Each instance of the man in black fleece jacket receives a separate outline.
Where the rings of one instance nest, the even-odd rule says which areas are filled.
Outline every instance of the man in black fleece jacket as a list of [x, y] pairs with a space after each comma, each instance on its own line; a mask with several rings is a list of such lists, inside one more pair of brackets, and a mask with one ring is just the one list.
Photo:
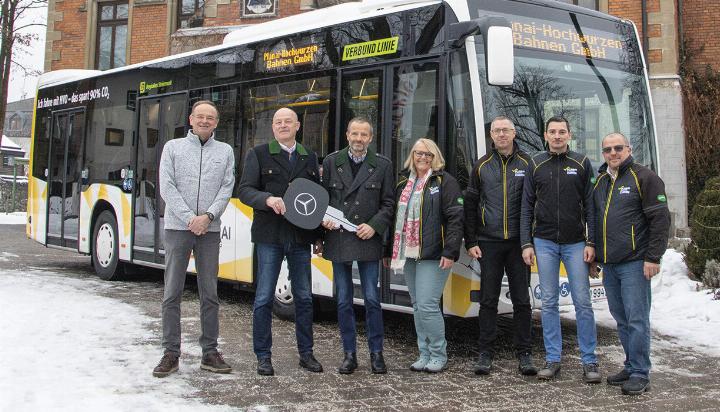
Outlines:
[[594, 196], [596, 228], [597, 261], [603, 265], [603, 281], [607, 295], [609, 309], [617, 324], [618, 334], [626, 356], [624, 367], [619, 373], [607, 377], [608, 384], [622, 387], [622, 393], [628, 395], [640, 395], [649, 388], [650, 352], [650, 322], [651, 294], [650, 279], [660, 271], [659, 262], [666, 248], [669, 234], [670, 218], [663, 181], [650, 169], [635, 163], [631, 155], [632, 149], [627, 138], [619, 133], [611, 133], [602, 140], [602, 152], [606, 162], [600, 169], [594, 188]]
[[577, 319], [577, 336], [583, 367], [583, 375], [585, 383], [597, 383], [601, 381], [595, 350], [597, 342], [595, 321], [589, 291], [589, 263], [594, 261], [595, 254], [593, 240], [594, 236], [592, 166], [588, 158], [584, 155], [570, 150], [568, 144], [571, 137], [569, 123], [563, 117], [552, 117], [547, 121], [545, 135], [549, 150], [533, 156], [526, 172], [523, 191], [520, 233], [525, 264], [532, 267], [536, 253], [541, 292], [543, 336], [546, 352], [546, 364], [537, 374], [539, 379], [553, 379], [560, 370], [562, 343], [559, 308], [560, 281], [559, 276], [560, 262], [564, 264], [567, 274], [567, 282], [563, 282], [563, 296], [570, 292]]

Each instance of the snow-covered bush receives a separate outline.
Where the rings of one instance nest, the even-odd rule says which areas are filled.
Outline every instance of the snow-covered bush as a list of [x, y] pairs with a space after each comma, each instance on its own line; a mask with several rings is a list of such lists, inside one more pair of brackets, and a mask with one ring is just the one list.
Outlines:
[[690, 272], [699, 280], [703, 280], [708, 261], [720, 262], [720, 177], [714, 177], [707, 180], [704, 190], [698, 195], [692, 210], [690, 223], [691, 229], [691, 243], [686, 250], [685, 261]]
[[710, 288], [720, 288], [720, 262], [713, 259], [706, 262], [705, 270], [702, 277], [702, 281], [704, 285]]

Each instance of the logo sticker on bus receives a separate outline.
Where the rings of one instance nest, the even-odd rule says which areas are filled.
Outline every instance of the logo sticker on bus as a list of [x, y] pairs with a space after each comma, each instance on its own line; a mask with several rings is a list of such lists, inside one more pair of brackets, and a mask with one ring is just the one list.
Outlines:
[[149, 83], [144, 81], [140, 82], [139, 87], [139, 91], [142, 95], [143, 94], [151, 90], [157, 89], [159, 88], [168, 87], [172, 86], [173, 82], [172, 80], [167, 80], [169, 81], [165, 81]]

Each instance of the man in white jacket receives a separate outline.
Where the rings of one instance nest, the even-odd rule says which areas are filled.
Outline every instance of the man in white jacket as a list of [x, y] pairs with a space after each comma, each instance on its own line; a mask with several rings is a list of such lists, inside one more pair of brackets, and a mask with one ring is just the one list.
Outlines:
[[234, 184], [234, 156], [232, 148], [228, 144], [214, 140], [214, 131], [218, 124], [219, 112], [211, 101], [198, 101], [193, 106], [189, 121], [192, 128], [185, 138], [168, 141], [163, 148], [160, 165], [160, 194], [165, 202], [164, 238], [166, 267], [164, 280], [165, 284], [162, 309], [164, 356], [152, 372], [155, 377], [164, 377], [178, 370], [181, 339], [180, 306], [190, 255], [194, 254], [201, 308], [201, 336], [199, 340], [202, 350], [201, 369], [219, 373], [229, 373], [232, 369], [223, 359], [216, 346], [219, 333], [217, 283], [220, 237], [220, 218], [228, 203]]

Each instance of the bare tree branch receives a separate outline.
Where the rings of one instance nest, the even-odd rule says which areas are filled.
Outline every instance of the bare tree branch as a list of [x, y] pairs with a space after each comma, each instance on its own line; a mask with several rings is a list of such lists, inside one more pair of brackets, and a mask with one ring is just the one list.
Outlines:
[[16, 33], [24, 29], [31, 27], [47, 27], [47, 25], [43, 23], [32, 23], [28, 24], [15, 28], [14, 31]]
[[20, 71], [26, 76], [34, 76], [41, 74], [39, 70], [30, 68], [13, 56], [28, 54], [23, 51], [39, 38], [36, 33], [21, 31], [37, 27], [45, 27], [45, 24], [36, 22], [29, 14], [34, 9], [46, 7], [48, 0], [0, 0], [0, 130], [3, 130], [11, 71]]

